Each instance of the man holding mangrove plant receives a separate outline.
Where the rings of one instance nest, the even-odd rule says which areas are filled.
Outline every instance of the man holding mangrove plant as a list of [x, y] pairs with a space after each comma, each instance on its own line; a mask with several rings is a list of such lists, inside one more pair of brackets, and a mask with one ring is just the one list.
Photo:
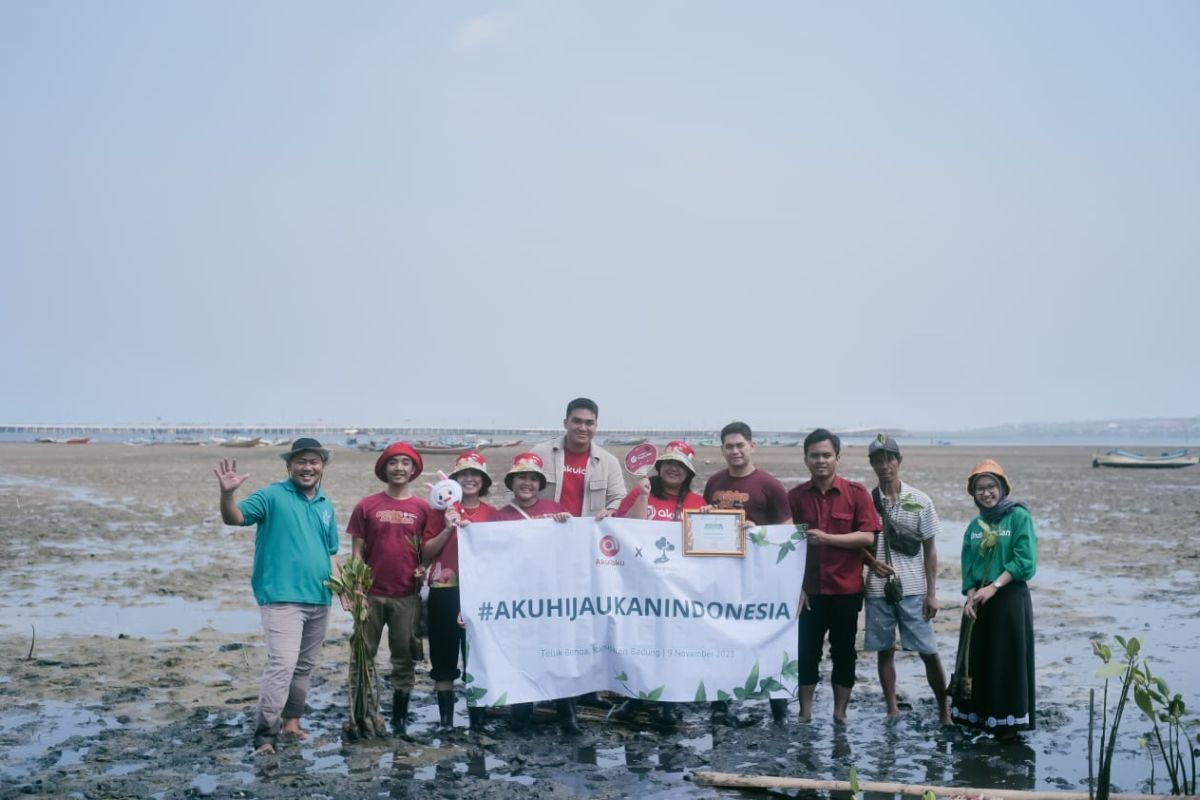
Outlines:
[[298, 438], [282, 457], [287, 465], [288, 479], [260, 488], [238, 504], [234, 494], [250, 476], [238, 473], [236, 460], [223, 459], [214, 471], [220, 486], [220, 513], [225, 524], [240, 526], [256, 525], [252, 585], [260, 611], [267, 653], [258, 702], [254, 738], [255, 754], [274, 754], [279, 733], [307, 740], [300, 722], [317, 657], [326, 634], [331, 594], [324, 581], [339, 573], [337, 561], [338, 539], [334, 508], [319, 487], [331, 454], [314, 438]]
[[385, 490], [361, 499], [352, 512], [346, 531], [352, 539], [353, 557], [364, 561], [370, 568], [373, 579], [367, 598], [369, 612], [363, 633], [369, 657], [374, 660], [385, 626], [388, 631], [388, 644], [391, 656], [393, 699], [393, 733], [400, 737], [407, 733], [407, 718], [411, 692], [415, 682], [414, 651], [421, 606], [419, 593], [424, 576], [420, 555], [420, 545], [428, 527], [436, 535], [441, 520], [424, 499], [413, 496], [411, 484], [423, 471], [422, 457], [406, 442], [396, 442], [388, 446], [377, 459], [374, 470], [376, 477], [386, 484]]
[[[903, 459], [897, 440], [881, 433], [868, 447], [870, 464], [878, 479], [878, 486], [872, 493], [873, 502], [883, 524], [883, 530], [877, 534], [873, 550], [864, 554], [869, 569], [866, 581], [866, 624], [864, 651], [877, 651], [878, 670], [888, 718], [899, 715], [896, 692], [895, 645], [897, 625], [903, 649], [918, 653], [924, 664], [927, 681], [934, 694], [942, 724], [952, 724], [947, 698], [945, 673], [939, 657], [932, 621], [938, 610], [936, 591], [937, 561], [936, 538], [940, 530], [940, 523], [931, 498], [900, 479], [900, 467]], [[886, 589], [889, 582], [899, 587], [899, 591]]]

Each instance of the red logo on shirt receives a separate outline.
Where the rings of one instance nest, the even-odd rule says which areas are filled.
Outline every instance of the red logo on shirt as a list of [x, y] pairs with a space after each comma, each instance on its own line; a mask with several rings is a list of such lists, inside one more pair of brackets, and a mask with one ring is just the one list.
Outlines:
[[600, 554], [606, 558], [613, 558], [618, 554], [620, 547], [616, 539], [609, 535], [602, 537], [599, 543]]

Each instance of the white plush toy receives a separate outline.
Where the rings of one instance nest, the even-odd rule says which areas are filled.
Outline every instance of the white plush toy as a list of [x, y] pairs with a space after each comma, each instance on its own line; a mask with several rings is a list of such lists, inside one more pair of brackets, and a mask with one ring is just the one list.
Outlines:
[[436, 474], [438, 478], [438, 482], [434, 484], [426, 484], [430, 491], [430, 503], [433, 508], [443, 511], [452, 508], [462, 516], [465, 512], [461, 505], [462, 493], [462, 487], [458, 482], [447, 477], [443, 471], [438, 470]]

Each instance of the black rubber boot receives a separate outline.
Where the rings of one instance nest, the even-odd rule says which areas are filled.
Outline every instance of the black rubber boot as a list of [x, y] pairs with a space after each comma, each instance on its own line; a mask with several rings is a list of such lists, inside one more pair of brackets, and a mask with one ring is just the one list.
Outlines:
[[486, 709], [483, 707], [468, 707], [469, 729], [477, 733], [483, 733], [487, 732], [486, 723]]
[[393, 732], [395, 736], [407, 736], [407, 730], [408, 712], [411, 693], [407, 691], [395, 691], [393, 694], [392, 717], [393, 725]]
[[788, 710], [788, 702], [786, 698], [771, 698], [769, 701], [773, 722], [778, 725], [786, 722]]
[[731, 727], [735, 725], [734, 721], [730, 713], [729, 701], [713, 701], [710, 703], [711, 715], [711, 721], [713, 725], [722, 725]]
[[510, 706], [510, 728], [514, 731], [521, 731], [526, 730], [529, 726], [532, 714], [533, 707], [532, 703], [519, 703]]
[[455, 701], [455, 695], [453, 690], [438, 690], [436, 693], [439, 712], [439, 719], [441, 728], [449, 730], [453, 728], [453, 716]]
[[582, 731], [578, 724], [575, 703], [573, 699], [565, 699], [556, 701], [556, 705], [561, 729], [564, 735], [575, 736], [581, 735]]
[[659, 702], [655, 704], [655, 717], [658, 724], [663, 727], [668, 728], [675, 727], [678, 723], [678, 719], [676, 707], [675, 703], [663, 702]]

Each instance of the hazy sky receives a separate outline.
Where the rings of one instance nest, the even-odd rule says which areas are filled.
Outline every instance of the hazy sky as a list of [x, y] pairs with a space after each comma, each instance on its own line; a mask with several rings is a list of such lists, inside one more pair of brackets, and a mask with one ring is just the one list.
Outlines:
[[951, 428], [1020, 421], [1195, 415], [1200, 404], [1200, 4], [1193, 2], [858, 3], [564, 2], [473, 3], [63, 2], [0, 0], [0, 307], [9, 351], [0, 422], [331, 422], [358, 425], [556, 425], [570, 396], [591, 395], [601, 404], [601, 427], [718, 426], [737, 416], [760, 428], [878, 425]]

